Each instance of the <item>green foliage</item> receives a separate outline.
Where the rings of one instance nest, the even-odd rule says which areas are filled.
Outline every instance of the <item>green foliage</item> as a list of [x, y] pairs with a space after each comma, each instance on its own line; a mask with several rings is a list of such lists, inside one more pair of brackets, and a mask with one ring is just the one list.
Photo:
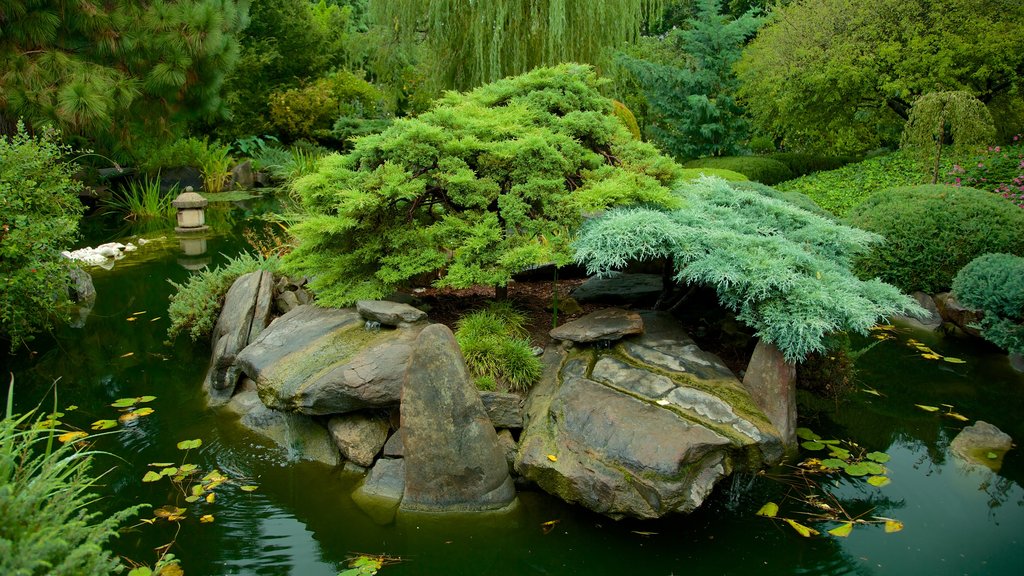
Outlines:
[[618, 205], [641, 203], [668, 205], [677, 201], [665, 186], [678, 176], [678, 165], [657, 153], [653, 146], [635, 140], [613, 114], [611, 101], [597, 93], [598, 80], [590, 66], [562, 65], [499, 81], [465, 94], [450, 93], [438, 101], [432, 110], [414, 119], [399, 119], [383, 133], [358, 140], [352, 153], [324, 157], [317, 172], [294, 183], [310, 215], [292, 229], [300, 244], [284, 260], [290, 274], [310, 276], [320, 303], [331, 306], [346, 305], [360, 299], [377, 299], [421, 275], [436, 275], [435, 285], [460, 288], [478, 284], [505, 286], [515, 273], [532, 265], [569, 262], [571, 234], [587, 214]]
[[161, 181], [158, 173], [154, 178], [146, 177], [129, 181], [127, 187], [115, 193], [107, 199], [103, 200], [103, 204], [114, 210], [125, 213], [124, 218], [129, 220], [152, 218], [163, 218], [172, 217], [175, 212], [172, 202], [178, 193], [176, 184], [165, 194], [161, 192]]
[[101, 146], [104, 151], [130, 152], [137, 139], [162, 139], [180, 132], [189, 120], [215, 117], [224, 111], [219, 93], [226, 74], [234, 68], [238, 55], [237, 33], [247, 24], [247, 2], [232, 0], [155, 0], [151, 2], [69, 3], [57, 0], [13, 0], [4, 4], [3, 34], [0, 38], [0, 84], [4, 90], [0, 102], [0, 122], [21, 116], [33, 127], [51, 125]]
[[942, 185], [923, 185], [888, 189], [878, 192], [852, 211], [847, 219], [850, 224], [883, 235], [887, 241], [859, 259], [855, 268], [862, 277], [878, 277], [908, 292], [918, 290], [933, 294], [950, 289], [954, 275], [971, 260], [986, 253], [997, 252], [1024, 255], [1024, 212], [1005, 199], [977, 189]]
[[433, 67], [427, 77], [443, 88], [467, 89], [511, 75], [524, 73], [537, 67], [550, 66], [564, 62], [599, 63], [606, 49], [617, 46], [636, 37], [645, 18], [657, 14], [662, 4], [661, 0], [493, 0], [485, 2], [460, 0], [442, 2], [417, 0], [389, 0], [371, 3], [371, 9], [377, 22], [394, 36], [383, 44], [406, 44], [422, 41], [431, 57], [426, 61]]
[[[92, 493], [98, 482], [90, 473], [92, 461], [99, 453], [80, 448], [73, 442], [55, 446], [56, 431], [52, 420], [37, 416], [33, 421], [31, 413], [20, 416], [11, 414], [9, 395], [7, 413], [0, 423], [0, 519], [0, 571], [4, 574], [38, 574], [57, 575], [110, 574], [119, 570], [120, 562], [105, 546], [123, 522], [136, 514], [140, 506], [113, 513], [96, 509], [98, 497]], [[9, 394], [13, 394], [13, 376]]]
[[722, 0], [697, 0], [694, 18], [688, 19], [686, 28], [671, 30], [662, 41], [673, 46], [680, 56], [672, 63], [661, 63], [620, 53], [616, 62], [633, 75], [646, 97], [648, 109], [647, 126], [651, 136], [664, 149], [676, 157], [689, 158], [738, 154], [746, 140], [748, 123], [735, 99], [738, 82], [733, 68], [747, 39], [754, 34], [764, 20], [750, 11], [733, 20], [720, 15]]
[[[272, 93], [269, 98], [269, 119], [272, 128], [289, 140], [300, 139], [315, 140], [335, 136], [343, 140], [354, 135], [360, 135], [373, 131], [360, 126], [360, 121], [377, 120], [377, 126], [390, 115], [391, 109], [383, 93], [356, 74], [345, 72], [336, 72], [301, 87]], [[336, 125], [341, 120], [341, 126]]]
[[74, 165], [64, 160], [71, 150], [59, 142], [55, 134], [45, 131], [36, 137], [28, 135], [20, 124], [17, 132], [10, 137], [0, 136], [0, 334], [10, 339], [11, 350], [31, 339], [33, 334], [51, 327], [55, 318], [63, 315], [69, 300], [71, 261], [61, 255], [77, 236], [78, 224], [84, 208], [77, 197], [82, 185], [73, 179]]
[[853, 156], [838, 156], [792, 152], [776, 152], [768, 155], [767, 157], [785, 164], [795, 177], [799, 177], [821, 171], [835, 170], [858, 160]]
[[902, 136], [901, 147], [916, 153], [931, 166], [933, 184], [938, 182], [940, 165], [943, 149], [948, 146], [961, 152], [991, 143], [996, 134], [991, 115], [983, 103], [966, 91], [946, 92], [930, 92], [920, 97], [912, 107]]
[[851, 164], [832, 170], [818, 172], [787, 181], [778, 187], [780, 191], [790, 191], [803, 193], [828, 212], [843, 218], [851, 209], [865, 201], [870, 195], [882, 189], [920, 184], [926, 180], [925, 173], [919, 161], [912, 156], [902, 152], [896, 152], [867, 159], [862, 162]]
[[759, 337], [776, 345], [789, 361], [799, 361], [810, 353], [824, 351], [827, 335], [842, 331], [867, 332], [880, 318], [895, 314], [920, 313], [915, 303], [892, 287], [877, 280], [861, 281], [851, 272], [851, 260], [882, 240], [878, 235], [838, 224], [786, 202], [757, 192], [731, 187], [721, 179], [705, 178], [676, 190], [685, 201], [684, 208], [669, 213], [646, 208], [614, 209], [586, 223], [574, 245], [578, 262], [585, 264], [591, 273], [606, 273], [636, 261], [671, 259], [677, 282], [714, 287], [723, 306], [737, 312], [737, 318], [755, 329]]
[[832, 215], [820, 207], [808, 196], [799, 192], [791, 191], [782, 191], [757, 182], [743, 181], [729, 183], [733, 188], [752, 191], [776, 199], [785, 201], [819, 216], [830, 219], [834, 219]]
[[203, 178], [203, 189], [207, 192], [216, 194], [222, 192], [230, 174], [230, 169], [233, 163], [233, 159], [230, 154], [231, 146], [215, 144], [207, 146], [204, 154], [200, 157], [198, 166]]
[[[1019, 50], [1020, 24], [1024, 19], [1024, 4], [1011, 0], [798, 0], [772, 10], [771, 20], [744, 52], [737, 68], [742, 84], [740, 94], [759, 131], [779, 139], [786, 149], [846, 153], [854, 153], [896, 143], [913, 102], [919, 97], [938, 88], [965, 91], [987, 104], [1020, 99], [1024, 52]], [[1016, 130], [1020, 125], [1019, 107], [1001, 106], [1011, 114], [994, 113], [997, 128], [1005, 124]]]
[[724, 180], [737, 182], [742, 181], [749, 181], [745, 175], [729, 170], [717, 168], [685, 168], [680, 171], [680, 179], [688, 181], [697, 179], [703, 176], [712, 176], [720, 178]]
[[327, 149], [316, 145], [311, 145], [303, 141], [299, 141], [287, 149], [277, 146], [267, 146], [254, 155], [254, 164], [258, 169], [267, 171], [273, 179], [279, 181], [292, 182], [297, 179], [314, 173], [320, 160], [331, 152]]
[[493, 303], [489, 308], [468, 314], [459, 320], [455, 334], [468, 367], [481, 389], [493, 389], [500, 382], [509, 390], [524, 393], [540, 378], [542, 367], [539, 359], [534, 356], [531, 344], [524, 329], [525, 317], [506, 302]]
[[1013, 139], [1014, 144], [1009, 146], [989, 146], [973, 158], [953, 165], [944, 178], [946, 183], [968, 186], [993, 192], [1024, 208], [1024, 145], [1020, 144], [1021, 135], [1015, 135]]
[[1012, 353], [1024, 354], [1024, 257], [1003, 253], [981, 255], [962, 268], [954, 278], [952, 288], [959, 302], [965, 306], [983, 311], [984, 315], [979, 323], [982, 337]]
[[794, 178], [793, 174], [784, 163], [770, 158], [753, 156], [732, 156], [730, 157], [711, 157], [692, 160], [684, 164], [684, 168], [706, 168], [730, 170], [742, 174], [751, 180], [770, 186]]
[[168, 312], [171, 322], [169, 337], [173, 339], [180, 333], [187, 330], [192, 340], [197, 341], [211, 332], [215, 324], [226, 293], [236, 279], [244, 274], [259, 270], [276, 271], [279, 262], [276, 257], [266, 257], [244, 253], [229, 259], [227, 263], [212, 269], [204, 269], [191, 275], [184, 285], [168, 280], [177, 291], [169, 297], [171, 301]]

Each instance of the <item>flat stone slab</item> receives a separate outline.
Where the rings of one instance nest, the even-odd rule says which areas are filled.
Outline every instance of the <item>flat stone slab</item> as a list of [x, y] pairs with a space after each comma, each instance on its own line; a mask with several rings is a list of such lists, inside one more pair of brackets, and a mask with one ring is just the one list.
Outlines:
[[362, 300], [356, 302], [356, 308], [359, 314], [368, 322], [376, 322], [385, 326], [397, 326], [404, 323], [414, 323], [426, 319], [426, 313], [408, 304], [387, 301], [373, 300]]
[[595, 302], [611, 304], [626, 304], [637, 303], [652, 307], [662, 292], [663, 288], [662, 277], [656, 274], [631, 274], [621, 273], [602, 277], [592, 277], [571, 292], [571, 296], [580, 303]]
[[639, 313], [616, 308], [610, 308], [596, 311], [551, 330], [548, 334], [554, 339], [584, 343], [619, 340], [625, 336], [642, 333], [644, 329], [643, 321]]

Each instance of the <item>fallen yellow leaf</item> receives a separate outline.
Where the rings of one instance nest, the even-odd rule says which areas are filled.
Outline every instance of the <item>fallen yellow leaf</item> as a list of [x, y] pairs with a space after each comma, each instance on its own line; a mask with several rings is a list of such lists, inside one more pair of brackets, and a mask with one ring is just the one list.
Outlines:
[[548, 454], [546, 458], [552, 462], [557, 462], [557, 458], [556, 456], [552, 454]]

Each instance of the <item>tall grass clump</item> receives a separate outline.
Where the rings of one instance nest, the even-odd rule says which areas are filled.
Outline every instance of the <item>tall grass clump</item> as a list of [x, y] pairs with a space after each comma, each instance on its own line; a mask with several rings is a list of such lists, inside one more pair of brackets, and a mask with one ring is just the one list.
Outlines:
[[235, 257], [229, 259], [227, 263], [212, 269], [207, 268], [192, 274], [183, 285], [168, 280], [176, 290], [170, 297], [170, 303], [168, 313], [171, 323], [168, 336], [173, 340], [179, 333], [187, 331], [194, 342], [211, 333], [227, 292], [236, 279], [245, 274], [259, 270], [276, 271], [279, 263], [277, 256], [266, 256], [243, 253]]
[[125, 213], [125, 220], [134, 220], [152, 218], [166, 218], [174, 215], [174, 209], [172, 203], [177, 194], [177, 185], [175, 185], [165, 194], [161, 192], [161, 181], [159, 173], [153, 178], [145, 177], [141, 180], [132, 180], [118, 195], [114, 195], [104, 202], [106, 206], [114, 210]]
[[89, 509], [99, 501], [95, 493], [97, 479], [89, 473], [97, 451], [80, 448], [76, 442], [55, 443], [57, 432], [48, 421], [30, 412], [19, 416], [13, 413], [13, 376], [8, 393], [6, 413], [0, 424], [0, 575], [94, 575], [114, 573], [122, 569], [119, 559], [104, 547], [117, 533], [117, 529], [125, 520], [137, 513], [140, 507], [134, 507], [111, 514]]
[[488, 308], [471, 313], [459, 320], [455, 334], [470, 372], [476, 379], [478, 387], [485, 389], [494, 389], [502, 385], [511, 391], [525, 393], [540, 378], [542, 367], [539, 359], [535, 357], [525, 329], [525, 316], [506, 302], [492, 303]]

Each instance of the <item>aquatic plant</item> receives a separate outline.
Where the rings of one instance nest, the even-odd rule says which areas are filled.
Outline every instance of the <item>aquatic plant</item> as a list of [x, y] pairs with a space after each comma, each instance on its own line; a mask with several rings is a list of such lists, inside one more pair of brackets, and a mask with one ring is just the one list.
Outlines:
[[174, 215], [174, 208], [172, 203], [178, 192], [176, 183], [166, 194], [161, 191], [161, 181], [159, 173], [153, 178], [146, 176], [142, 180], [134, 179], [129, 182], [126, 188], [102, 201], [103, 205], [111, 209], [124, 213], [125, 220], [168, 218]]

